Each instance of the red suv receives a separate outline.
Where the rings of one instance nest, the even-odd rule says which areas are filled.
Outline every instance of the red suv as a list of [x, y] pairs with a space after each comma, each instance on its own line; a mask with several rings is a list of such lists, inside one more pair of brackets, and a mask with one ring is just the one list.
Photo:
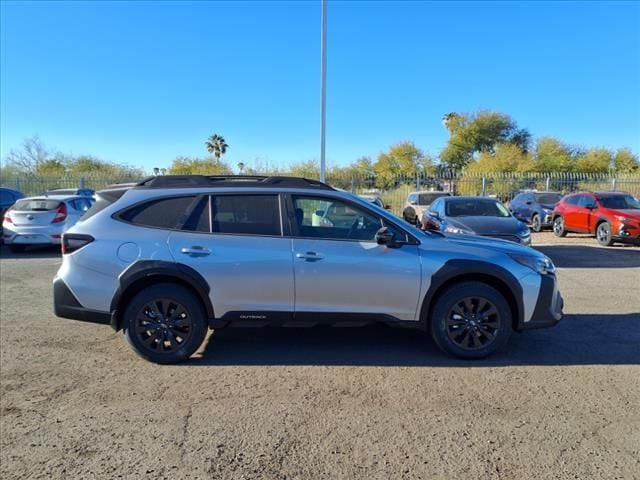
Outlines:
[[630, 194], [621, 192], [577, 192], [565, 196], [555, 207], [553, 213], [553, 230], [556, 236], [563, 237], [569, 232], [586, 233], [594, 234], [599, 244], [606, 246], [612, 245], [615, 241], [635, 243], [640, 244], [640, 201]]

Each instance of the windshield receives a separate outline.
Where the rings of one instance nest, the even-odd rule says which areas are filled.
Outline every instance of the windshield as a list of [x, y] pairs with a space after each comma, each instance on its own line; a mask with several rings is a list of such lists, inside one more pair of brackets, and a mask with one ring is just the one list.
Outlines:
[[600, 203], [604, 208], [617, 209], [640, 209], [640, 201], [636, 198], [631, 195], [617, 195], [613, 196], [599, 196], [598, 199]]
[[445, 207], [446, 216], [452, 217], [475, 216], [504, 217], [509, 217], [510, 215], [509, 211], [499, 202], [495, 200], [481, 199], [457, 199], [447, 201]]
[[552, 205], [557, 203], [561, 200], [562, 195], [558, 193], [538, 193], [540, 194], [535, 194], [535, 198], [538, 203], [543, 204], [548, 204]]

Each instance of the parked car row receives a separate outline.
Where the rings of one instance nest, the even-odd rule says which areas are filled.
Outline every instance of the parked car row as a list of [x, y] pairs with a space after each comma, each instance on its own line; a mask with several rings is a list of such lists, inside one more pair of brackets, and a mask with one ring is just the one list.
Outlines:
[[559, 192], [549, 192], [527, 191], [518, 193], [508, 204], [508, 208], [495, 198], [474, 196], [462, 196], [452, 197], [449, 192], [423, 192], [410, 192], [402, 214], [404, 220], [423, 229], [458, 234], [472, 234], [499, 238], [526, 245], [531, 243], [530, 231], [539, 232], [546, 228], [552, 228], [556, 236], [563, 237], [569, 232], [593, 234], [600, 245], [609, 246], [616, 242], [635, 243], [640, 244], [640, 201], [632, 195], [624, 192], [576, 192], [564, 196]]

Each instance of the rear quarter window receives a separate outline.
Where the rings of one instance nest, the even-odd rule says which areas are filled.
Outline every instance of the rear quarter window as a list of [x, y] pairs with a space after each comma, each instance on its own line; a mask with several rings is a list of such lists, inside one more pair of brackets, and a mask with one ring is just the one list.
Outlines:
[[166, 229], [180, 229], [188, 222], [189, 218], [200, 199], [195, 196], [182, 196], [151, 200], [132, 207], [118, 214], [116, 217], [123, 221], [137, 225], [142, 226]]

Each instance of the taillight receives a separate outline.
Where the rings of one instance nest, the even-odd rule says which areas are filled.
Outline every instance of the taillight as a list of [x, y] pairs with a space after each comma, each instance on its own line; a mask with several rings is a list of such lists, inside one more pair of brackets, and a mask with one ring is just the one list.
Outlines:
[[79, 234], [65, 233], [62, 237], [61, 245], [62, 253], [64, 254], [68, 254], [78, 250], [85, 246], [94, 241], [94, 239], [91, 235]]
[[67, 210], [66, 206], [63, 202], [58, 208], [56, 212], [56, 214], [52, 222], [53, 223], [59, 223], [64, 221], [67, 217]]
[[5, 212], [4, 217], [4, 222], [11, 223], [12, 223], [12, 219], [11, 218], [10, 213], [12, 209], [10, 208]]

